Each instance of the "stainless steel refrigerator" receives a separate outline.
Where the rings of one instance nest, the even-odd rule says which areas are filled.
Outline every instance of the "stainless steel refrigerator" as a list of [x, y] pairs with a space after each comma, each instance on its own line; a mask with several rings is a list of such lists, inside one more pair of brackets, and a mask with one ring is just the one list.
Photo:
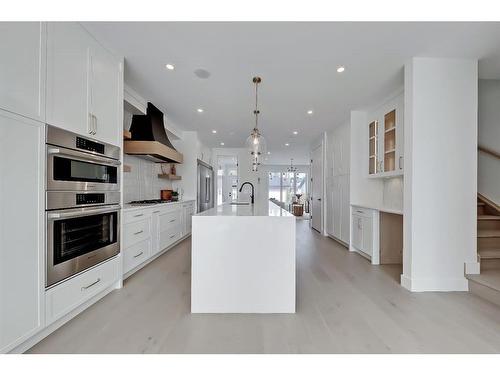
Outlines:
[[197, 198], [198, 212], [202, 212], [210, 208], [214, 207], [214, 175], [213, 168], [208, 164], [198, 159], [197, 170]]

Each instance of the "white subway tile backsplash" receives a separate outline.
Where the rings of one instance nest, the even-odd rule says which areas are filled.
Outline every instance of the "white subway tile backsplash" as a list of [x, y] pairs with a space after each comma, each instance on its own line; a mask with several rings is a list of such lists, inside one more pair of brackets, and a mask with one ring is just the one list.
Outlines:
[[167, 189], [172, 189], [172, 184], [170, 180], [160, 179], [157, 175], [161, 173], [161, 164], [154, 163], [131, 155], [124, 155], [124, 164], [131, 166], [131, 172], [124, 173], [123, 182], [123, 188], [124, 202], [126, 203], [133, 200], [156, 199], [160, 199], [160, 190]]

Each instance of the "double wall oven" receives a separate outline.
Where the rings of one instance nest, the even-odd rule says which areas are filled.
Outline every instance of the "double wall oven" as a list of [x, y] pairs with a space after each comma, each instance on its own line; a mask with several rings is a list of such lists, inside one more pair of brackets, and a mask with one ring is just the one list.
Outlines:
[[46, 262], [46, 286], [50, 287], [59, 282], [120, 253], [119, 231], [120, 223], [120, 148], [112, 145], [101, 143], [55, 127], [47, 126], [46, 145], [46, 227], [47, 231]]

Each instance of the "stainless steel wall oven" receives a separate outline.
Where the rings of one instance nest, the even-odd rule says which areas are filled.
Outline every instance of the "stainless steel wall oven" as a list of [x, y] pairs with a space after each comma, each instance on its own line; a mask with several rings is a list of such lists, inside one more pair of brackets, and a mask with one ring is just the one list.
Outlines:
[[[63, 130], [47, 126], [47, 170], [46, 215], [47, 242], [46, 253], [46, 286], [49, 287], [65, 279], [116, 255], [120, 252], [119, 230], [120, 232], [120, 194], [119, 189], [120, 163], [119, 158], [120, 152], [118, 147], [93, 141]], [[79, 151], [83, 147], [88, 151]]]

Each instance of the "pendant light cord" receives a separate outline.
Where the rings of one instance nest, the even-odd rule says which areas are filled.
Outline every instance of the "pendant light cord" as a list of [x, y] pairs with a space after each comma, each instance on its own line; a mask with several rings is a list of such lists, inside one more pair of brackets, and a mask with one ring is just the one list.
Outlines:
[[257, 80], [255, 83], [255, 112], [254, 110], [255, 118], [255, 129], [258, 129], [258, 113], [259, 115], [258, 106], [258, 86], [259, 82]]

